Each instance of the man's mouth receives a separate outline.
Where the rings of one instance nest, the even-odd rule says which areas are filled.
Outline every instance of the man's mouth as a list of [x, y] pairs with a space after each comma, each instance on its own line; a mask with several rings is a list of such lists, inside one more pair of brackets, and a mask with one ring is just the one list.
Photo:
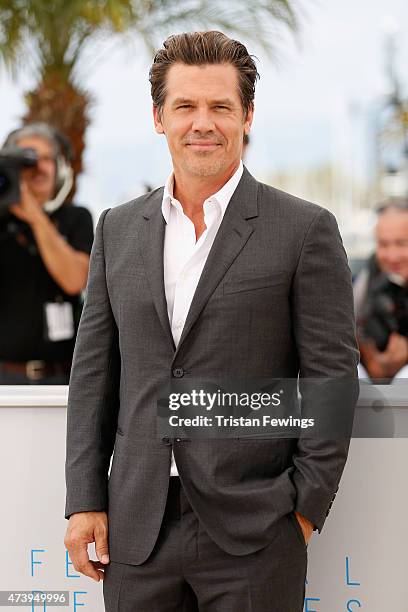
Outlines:
[[187, 147], [188, 146], [196, 150], [211, 150], [217, 148], [221, 144], [210, 141], [196, 141], [198, 142], [193, 142], [187, 143]]

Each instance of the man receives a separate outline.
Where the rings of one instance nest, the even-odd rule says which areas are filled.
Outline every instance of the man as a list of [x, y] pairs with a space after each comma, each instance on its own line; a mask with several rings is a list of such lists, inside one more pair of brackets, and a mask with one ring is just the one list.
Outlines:
[[90, 253], [93, 239], [93, 226], [91, 216], [87, 209], [65, 202], [71, 183], [63, 154], [60, 135], [45, 123], [28, 124], [10, 134], [5, 147], [31, 148], [37, 153], [37, 165], [21, 170], [21, 200], [2, 212], [0, 220], [0, 290], [2, 297], [0, 304], [0, 384], [68, 384], [74, 343], [82, 305], [81, 294], [86, 285]]
[[[87, 299], [79, 330], [69, 394], [66, 474], [67, 478], [66, 517], [70, 517], [65, 542], [75, 569], [99, 581], [105, 568], [104, 594], [106, 611], [174, 611], [179, 610], [300, 612], [303, 606], [308, 541], [314, 527], [321, 530], [338, 485], [347, 455], [348, 440], [333, 442], [289, 439], [219, 440], [156, 438], [156, 405], [160, 386], [168, 380], [229, 376], [243, 379], [308, 376], [356, 377], [357, 353], [354, 331], [350, 274], [335, 220], [329, 212], [257, 182], [241, 164], [243, 139], [252, 125], [256, 67], [245, 46], [217, 31], [171, 36], [156, 55], [150, 73], [155, 130], [166, 137], [174, 169], [165, 187], [104, 213], [99, 221], [91, 260]], [[89, 561], [87, 543], [95, 543], [98, 561]], [[115, 451], [108, 485], [108, 469], [113, 447]]]
[[406, 378], [408, 374], [408, 209], [406, 202], [392, 201], [380, 208], [376, 231], [376, 251], [369, 264], [360, 274], [355, 283], [355, 306], [358, 325], [358, 337], [362, 363], [359, 366], [360, 376], [381, 379]]

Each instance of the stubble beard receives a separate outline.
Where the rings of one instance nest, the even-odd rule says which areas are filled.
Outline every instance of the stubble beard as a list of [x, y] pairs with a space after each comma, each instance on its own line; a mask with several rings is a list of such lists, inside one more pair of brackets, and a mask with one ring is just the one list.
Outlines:
[[185, 159], [182, 163], [183, 170], [187, 173], [199, 177], [209, 177], [214, 176], [218, 174], [227, 167], [226, 159], [222, 157], [216, 160], [211, 160], [205, 159], [206, 153], [204, 153], [201, 160], [194, 161]]

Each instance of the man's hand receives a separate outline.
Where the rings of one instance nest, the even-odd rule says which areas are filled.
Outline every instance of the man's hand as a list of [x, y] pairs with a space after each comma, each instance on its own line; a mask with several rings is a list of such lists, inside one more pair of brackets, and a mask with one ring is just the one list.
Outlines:
[[10, 211], [16, 216], [30, 225], [38, 221], [38, 219], [44, 216], [45, 214], [42, 208], [38, 203], [37, 200], [27, 185], [26, 181], [22, 180], [20, 186], [21, 202], [10, 207]]
[[10, 212], [30, 225], [40, 255], [49, 274], [65, 293], [72, 295], [78, 295], [86, 287], [89, 263], [89, 254], [74, 249], [60, 233], [52, 220], [38, 203], [35, 197], [24, 179], [22, 179], [20, 188], [21, 192], [21, 203], [10, 206]]
[[301, 527], [305, 541], [306, 545], [308, 545], [312, 535], [314, 527], [312, 523], [305, 517], [299, 513], [295, 511], [295, 514], [298, 521]]
[[379, 359], [384, 365], [390, 376], [394, 376], [408, 361], [408, 339], [394, 331], [390, 336], [386, 349], [383, 353], [380, 353]]
[[[104, 579], [103, 567], [109, 563], [108, 544], [108, 521], [106, 512], [81, 512], [72, 514], [69, 519], [68, 526], [64, 542], [75, 570], [93, 579], [98, 582]], [[95, 549], [99, 561], [93, 561], [89, 559], [88, 552], [88, 544], [95, 541]]]
[[408, 339], [394, 331], [390, 336], [385, 350], [382, 352], [377, 349], [373, 341], [366, 341], [360, 344], [360, 349], [363, 362], [371, 378], [392, 378], [408, 361]]

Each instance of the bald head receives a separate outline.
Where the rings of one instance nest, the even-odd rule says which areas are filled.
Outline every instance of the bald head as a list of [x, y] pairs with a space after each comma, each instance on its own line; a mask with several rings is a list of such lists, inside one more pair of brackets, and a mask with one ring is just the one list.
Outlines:
[[380, 214], [376, 229], [376, 237], [377, 247], [376, 254], [378, 263], [382, 271], [399, 275], [408, 283], [408, 208], [400, 208], [390, 206]]

